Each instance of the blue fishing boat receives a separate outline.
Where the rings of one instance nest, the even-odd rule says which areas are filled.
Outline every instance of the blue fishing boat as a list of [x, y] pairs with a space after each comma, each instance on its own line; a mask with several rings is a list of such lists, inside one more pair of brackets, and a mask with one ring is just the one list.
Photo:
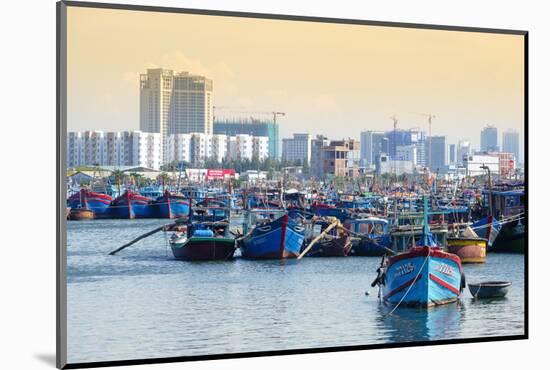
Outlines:
[[156, 199], [152, 202], [154, 210], [154, 217], [159, 218], [166, 218], [170, 219], [183, 217], [188, 216], [189, 212], [189, 206], [190, 204], [189, 199], [181, 195], [176, 194], [172, 193], [168, 190], [165, 190], [164, 194]]
[[462, 270], [460, 258], [456, 255], [445, 252], [438, 246], [429, 229], [427, 214], [427, 201], [425, 197], [424, 208], [424, 222], [423, 237], [419, 245], [414, 246], [407, 251], [390, 257], [388, 261], [384, 261], [382, 266], [379, 270], [379, 275], [373, 284], [379, 284], [382, 288], [384, 302], [393, 305], [429, 307], [454, 302], [458, 299], [465, 285], [465, 280]]
[[305, 228], [300, 225], [291, 219], [286, 213], [275, 219], [273, 212], [270, 218], [262, 221], [258, 221], [251, 231], [238, 241], [242, 257], [250, 259], [277, 259], [296, 258], [300, 253], [304, 239]]
[[80, 191], [71, 195], [67, 201], [67, 206], [72, 209], [84, 209], [91, 210], [96, 218], [99, 217], [103, 217], [108, 214], [108, 210], [112, 200], [112, 197], [106, 194], [99, 193], [91, 191], [87, 189], [80, 189]]
[[109, 216], [113, 218], [128, 219], [149, 218], [154, 217], [154, 211], [151, 199], [130, 190], [126, 190], [122, 195], [113, 200], [109, 208]]
[[376, 217], [349, 219], [344, 223], [344, 227], [352, 232], [352, 242], [351, 256], [381, 256], [387, 253], [387, 249], [391, 247], [391, 237], [389, 233], [389, 224], [387, 220]]

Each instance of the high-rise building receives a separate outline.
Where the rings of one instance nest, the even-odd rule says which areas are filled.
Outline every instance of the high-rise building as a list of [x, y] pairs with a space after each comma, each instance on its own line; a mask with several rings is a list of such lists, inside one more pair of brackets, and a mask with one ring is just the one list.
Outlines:
[[411, 162], [414, 167], [418, 164], [417, 160], [418, 156], [417, 153], [417, 149], [418, 149], [416, 145], [405, 145], [403, 146], [397, 146], [396, 151], [396, 155], [395, 160], [400, 161], [406, 161]]
[[167, 162], [168, 156], [168, 145], [167, 138], [169, 134], [188, 133], [196, 133], [213, 134], [213, 104], [212, 99], [213, 81], [203, 76], [193, 75], [187, 72], [176, 73], [168, 69], [158, 68], [156, 69], [148, 69], [146, 74], [140, 74], [140, 130], [146, 132], [160, 133], [163, 144], [163, 162]]
[[448, 153], [448, 160], [449, 164], [455, 164], [456, 162], [456, 155], [457, 151], [456, 148], [456, 144], [449, 144], [448, 147], [449, 152]]
[[168, 136], [168, 163], [176, 161], [178, 162], [183, 161], [188, 163], [192, 163], [191, 156], [191, 144], [192, 134], [173, 134]]
[[363, 131], [360, 135], [360, 155], [361, 161], [364, 166], [370, 166], [374, 165], [376, 161], [376, 157], [381, 153], [387, 153], [389, 149], [388, 148], [389, 143], [385, 136], [384, 132], [372, 131]]
[[428, 165], [430, 166], [430, 170], [435, 171], [439, 170], [440, 172], [444, 172], [447, 164], [447, 153], [446, 140], [445, 136], [432, 136], [428, 137], [427, 144], [429, 145], [428, 152], [429, 152]]
[[216, 119], [213, 129], [214, 134], [223, 134], [229, 136], [243, 135], [262, 136], [268, 137], [269, 153], [269, 158], [279, 158], [279, 125], [271, 119], [241, 118], [243, 119]]
[[295, 133], [292, 138], [284, 138], [282, 148], [282, 159], [289, 162], [294, 162], [298, 161], [302, 165], [306, 164], [310, 165], [311, 155], [311, 144], [312, 138], [310, 134], [305, 134]]
[[520, 159], [519, 156], [519, 133], [516, 131], [511, 129], [504, 132], [502, 138], [502, 151], [505, 152], [512, 153], [514, 156], [517, 163]]
[[330, 144], [330, 140], [322, 135], [318, 135], [313, 139], [311, 141], [311, 152], [310, 171], [310, 175], [316, 179], [320, 180], [324, 178], [324, 155], [323, 148]]
[[457, 164], [462, 165], [467, 161], [469, 156], [471, 153], [471, 145], [469, 141], [464, 139], [459, 141], [457, 149]]
[[498, 129], [493, 126], [487, 126], [481, 131], [480, 140], [480, 150], [483, 152], [499, 152], [498, 139]]

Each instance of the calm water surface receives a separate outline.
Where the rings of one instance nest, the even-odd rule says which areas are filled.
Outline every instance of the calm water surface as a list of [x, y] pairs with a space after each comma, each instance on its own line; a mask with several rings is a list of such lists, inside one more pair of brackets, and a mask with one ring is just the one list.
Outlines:
[[131, 359], [326, 347], [524, 334], [524, 308], [523, 301], [524, 259], [522, 255], [490, 254], [485, 265], [464, 265], [467, 282], [487, 280], [510, 280], [513, 284], [507, 298], [487, 301], [474, 301], [466, 288], [459, 303], [427, 310], [403, 308], [386, 317], [389, 309], [378, 302], [376, 289], [369, 287], [381, 258], [358, 257], [338, 258], [305, 258], [300, 261], [249, 261], [238, 258], [225, 262], [185, 262], [174, 260], [163, 233], [156, 234], [110, 257], [107, 253], [141, 234], [163, 224], [167, 220], [94, 220], [68, 223], [68, 362], [109, 361]]

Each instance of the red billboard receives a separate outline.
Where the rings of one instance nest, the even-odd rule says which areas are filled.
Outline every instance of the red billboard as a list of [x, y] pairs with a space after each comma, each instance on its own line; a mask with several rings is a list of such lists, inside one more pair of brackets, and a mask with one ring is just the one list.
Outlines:
[[208, 169], [206, 175], [206, 180], [222, 180], [226, 178], [227, 177], [235, 177], [235, 170], [233, 169]]

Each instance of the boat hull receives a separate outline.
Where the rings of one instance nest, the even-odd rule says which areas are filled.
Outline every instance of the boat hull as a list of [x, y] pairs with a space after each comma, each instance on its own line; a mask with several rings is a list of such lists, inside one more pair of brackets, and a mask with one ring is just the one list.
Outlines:
[[150, 199], [135, 193], [124, 193], [112, 202], [109, 211], [109, 217], [121, 219], [133, 219], [150, 218], [154, 216], [154, 210]]
[[485, 263], [486, 257], [487, 240], [480, 238], [447, 238], [447, 246], [448, 252], [457, 255], [460, 259], [462, 263]]
[[73, 195], [68, 199], [67, 206], [73, 209], [88, 209], [94, 212], [94, 218], [104, 217], [108, 216], [109, 207], [113, 199], [109, 195], [93, 192], [88, 190], [82, 189], [80, 192]]
[[467, 284], [470, 292], [474, 298], [501, 298], [507, 295], [511, 282], [484, 282], [483, 283], [471, 284]]
[[153, 216], [157, 218], [166, 218], [171, 219], [185, 217], [189, 215], [189, 201], [182, 197], [176, 196], [169, 194], [165, 194], [158, 198], [153, 202], [154, 206]]
[[174, 257], [179, 260], [190, 261], [203, 261], [224, 260], [228, 260], [233, 258], [236, 247], [235, 246], [235, 240], [231, 238], [201, 237], [191, 237], [183, 244], [171, 243], [171, 247]]
[[523, 223], [517, 222], [513, 222], [503, 225], [502, 229], [496, 239], [493, 245], [493, 251], [497, 252], [518, 253], [525, 253], [525, 227]]
[[89, 209], [79, 208], [77, 209], [72, 209], [69, 211], [68, 218], [70, 220], [90, 220], [94, 219], [95, 216], [93, 211]]
[[277, 259], [296, 258], [299, 254], [303, 244], [304, 238], [304, 229], [291, 220], [287, 214], [278, 219], [261, 226], [256, 226], [250, 235], [241, 240], [239, 245], [242, 257], [249, 259]]
[[351, 250], [351, 242], [349, 236], [342, 236], [344, 237], [323, 240], [315, 244], [311, 249], [305, 256], [312, 257], [343, 257], [348, 256]]
[[363, 237], [355, 239], [351, 251], [351, 256], [381, 256], [387, 253], [387, 250], [390, 246], [390, 242], [391, 240], [389, 235], [383, 235], [385, 236], [369, 237]]
[[455, 302], [460, 295], [463, 283], [461, 262], [458, 256], [428, 247], [415, 247], [408, 251], [390, 258], [386, 270], [384, 289], [384, 301], [390, 304], [397, 305], [427, 307]]

